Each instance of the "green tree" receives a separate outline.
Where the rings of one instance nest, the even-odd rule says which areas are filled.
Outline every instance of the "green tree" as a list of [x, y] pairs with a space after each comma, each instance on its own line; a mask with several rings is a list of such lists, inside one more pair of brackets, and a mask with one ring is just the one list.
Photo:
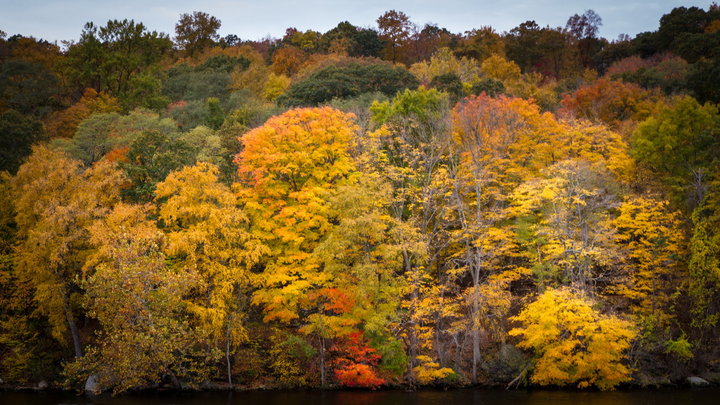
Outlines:
[[191, 14], [185, 13], [180, 15], [180, 19], [175, 26], [175, 31], [176, 35], [175, 40], [178, 46], [190, 57], [194, 57], [203, 50], [213, 45], [219, 38], [217, 31], [221, 25], [220, 20], [204, 12], [196, 11]]
[[276, 99], [278, 104], [288, 106], [314, 106], [338, 98], [349, 98], [365, 93], [378, 91], [388, 96], [394, 96], [397, 92], [407, 88], [415, 88], [418, 84], [417, 79], [405, 69], [384, 64], [352, 62], [347, 64], [327, 67], [312, 73], [305, 79], [292, 85], [287, 92]]
[[25, 116], [18, 112], [13, 110], [9, 110], [0, 114], [0, 171], [7, 171], [11, 173], [15, 173], [24, 160], [31, 152], [31, 148], [34, 143], [44, 139], [43, 128], [41, 122], [29, 116]]

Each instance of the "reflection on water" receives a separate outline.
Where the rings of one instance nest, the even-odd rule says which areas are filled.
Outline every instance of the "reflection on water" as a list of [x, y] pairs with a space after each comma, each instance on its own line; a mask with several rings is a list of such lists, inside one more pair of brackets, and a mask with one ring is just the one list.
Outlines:
[[168, 393], [126, 395], [114, 397], [106, 396], [91, 398], [59, 393], [26, 393], [0, 392], [0, 405], [158, 405], [361, 405], [453, 405], [457, 404], [480, 405], [634, 405], [717, 404], [720, 396], [720, 389], [710, 389], [639, 391], [601, 392], [541, 391], [467, 390], [405, 392], [401, 391], [379, 391], [375, 392], [359, 391], [282, 391], [248, 392]]

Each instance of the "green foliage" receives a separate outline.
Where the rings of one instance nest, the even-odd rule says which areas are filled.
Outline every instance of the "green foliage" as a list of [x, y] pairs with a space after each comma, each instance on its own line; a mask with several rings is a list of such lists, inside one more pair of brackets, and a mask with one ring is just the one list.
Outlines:
[[691, 208], [695, 207], [702, 201], [704, 190], [714, 172], [718, 156], [720, 125], [720, 114], [717, 106], [710, 104], [701, 105], [691, 97], [685, 96], [675, 101], [671, 106], [663, 107], [654, 115], [639, 124], [632, 137], [631, 152], [638, 161], [660, 175], [663, 182], [669, 186], [675, 200]]
[[44, 118], [56, 105], [59, 91], [57, 78], [54, 74], [42, 65], [19, 59], [12, 59], [0, 65], [0, 104], [0, 111], [7, 109], [12, 109], [24, 114], [33, 116], [37, 118]]
[[[116, 151], [122, 155], [141, 134], [146, 131], [156, 131], [167, 135], [173, 133], [177, 126], [171, 119], [161, 118], [156, 114], [149, 111], [138, 109], [126, 115], [121, 115], [117, 113], [105, 113], [95, 114], [80, 123], [74, 136], [70, 139], [57, 138], [50, 142], [50, 146], [60, 149], [72, 157], [80, 160], [85, 164], [89, 165], [100, 160], [111, 152]], [[123, 156], [116, 156], [114, 160], [124, 160]]]
[[203, 101], [210, 97], [216, 97], [224, 99], [229, 95], [229, 86], [231, 82], [230, 74], [223, 69], [204, 69], [192, 68], [187, 65], [183, 64], [171, 69], [167, 72], [168, 78], [164, 83], [163, 94], [170, 98], [172, 102], [181, 101]]
[[330, 66], [316, 71], [300, 82], [293, 84], [288, 91], [277, 99], [278, 104], [291, 107], [298, 106], [313, 106], [337, 98], [348, 98], [364, 93], [378, 91], [388, 96], [394, 96], [397, 92], [407, 88], [416, 88], [419, 82], [405, 69], [384, 64], [352, 62], [345, 65]]
[[156, 184], [164, 179], [169, 173], [182, 167], [194, 163], [196, 151], [189, 145], [180, 139], [177, 134], [168, 134], [155, 130], [149, 130], [141, 133], [130, 145], [127, 155], [127, 159], [120, 164], [133, 184], [122, 192], [131, 200], [135, 202], [147, 202], [152, 199]]
[[496, 97], [504, 93], [505, 89], [503, 82], [492, 78], [484, 78], [474, 84], [471, 90], [472, 94], [479, 95], [484, 92], [491, 97]]
[[447, 93], [451, 96], [452, 100], [456, 101], [462, 96], [463, 92], [463, 84], [459, 76], [453, 73], [445, 74], [433, 77], [431, 83], [430, 81], [430, 86], [439, 90]]
[[9, 110], [0, 114], [0, 171], [16, 172], [18, 168], [31, 151], [31, 146], [44, 138], [42, 123], [30, 116], [26, 116], [14, 110]]
[[[142, 92], [143, 87], [147, 90], [147, 79], [136, 79], [135, 76], [147, 74], [149, 68], [157, 64], [166, 52], [171, 49], [172, 43], [166, 35], [148, 31], [143, 24], [126, 19], [121, 21], [112, 19], [104, 26], [99, 28], [92, 23], [86, 23], [80, 41], [69, 47], [67, 57], [63, 67], [68, 78], [81, 89], [91, 87], [101, 91], [107, 91], [123, 100], [124, 107], [128, 110], [137, 106], [134, 102], [138, 102], [142, 105], [153, 104], [137, 98]], [[133, 93], [135, 98], [126, 98]], [[141, 89], [136, 88], [139, 84]]]

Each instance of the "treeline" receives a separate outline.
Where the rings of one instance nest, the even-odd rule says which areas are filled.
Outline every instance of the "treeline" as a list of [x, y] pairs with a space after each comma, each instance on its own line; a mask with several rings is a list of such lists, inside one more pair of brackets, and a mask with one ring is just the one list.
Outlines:
[[284, 38], [253, 41], [216, 35], [221, 21], [200, 11], [180, 16], [174, 39], [129, 20], [86, 25], [79, 40], [63, 46], [17, 35], [0, 41], [0, 380], [16, 386], [48, 381], [65, 387], [118, 392], [163, 385], [179, 387], [363, 387], [485, 384], [578, 386], [612, 390], [620, 384], [654, 386], [675, 383], [690, 375], [717, 376], [720, 357], [720, 265], [719, 114], [720, 7], [679, 8], [663, 16], [658, 30], [611, 42], [597, 36], [601, 18], [592, 11], [570, 17], [565, 28], [542, 28], [530, 20], [501, 35], [488, 26], [456, 35], [436, 26], [418, 27], [402, 12], [390, 11], [377, 18], [378, 29], [356, 27], [346, 22], [325, 33], [288, 29]]

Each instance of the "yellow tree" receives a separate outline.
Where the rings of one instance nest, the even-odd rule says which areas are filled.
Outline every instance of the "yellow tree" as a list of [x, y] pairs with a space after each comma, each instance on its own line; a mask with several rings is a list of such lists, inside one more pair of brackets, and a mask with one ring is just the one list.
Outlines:
[[[416, 90], [406, 90], [387, 102], [376, 102], [371, 106], [372, 120], [377, 129], [370, 134], [366, 147], [372, 158], [366, 159], [364, 172], [376, 171], [386, 177], [393, 188], [393, 197], [389, 208], [391, 216], [396, 223], [394, 230], [395, 240], [402, 256], [402, 272], [405, 278], [403, 293], [401, 328], [409, 356], [408, 370], [412, 370], [420, 366], [418, 358], [423, 353], [433, 353], [444, 364], [445, 351], [439, 340], [447, 313], [441, 291], [437, 284], [443, 276], [445, 266], [440, 255], [446, 240], [442, 220], [446, 209], [445, 198], [448, 189], [446, 161], [449, 157], [451, 143], [448, 104], [447, 96], [434, 89], [420, 88]], [[414, 379], [417, 373], [412, 373], [409, 378]]]
[[89, 244], [87, 227], [96, 219], [102, 217], [118, 201], [123, 175], [111, 163], [101, 162], [85, 170], [79, 161], [71, 160], [60, 153], [44, 147], [38, 147], [20, 169], [13, 181], [18, 243], [15, 250], [16, 268], [19, 277], [29, 280], [34, 289], [34, 298], [37, 303], [39, 312], [48, 317], [53, 329], [53, 336], [63, 343], [69, 331], [76, 357], [82, 357], [82, 347], [76, 320], [79, 308], [78, 301], [82, 291], [77, 281], [87, 255], [93, 249]]
[[575, 384], [580, 388], [595, 386], [603, 390], [613, 389], [617, 384], [630, 380], [631, 369], [621, 363], [636, 334], [631, 323], [614, 316], [601, 314], [593, 308], [593, 302], [584, 296], [566, 288], [547, 290], [521, 311], [519, 315], [510, 319], [520, 323], [520, 327], [510, 330], [509, 335], [520, 337], [519, 347], [533, 350], [536, 356], [531, 381], [541, 385], [562, 385]]
[[193, 316], [196, 337], [211, 349], [223, 346], [227, 365], [228, 381], [232, 383], [230, 365], [231, 347], [244, 341], [246, 334], [243, 324], [247, 304], [243, 298], [249, 294], [249, 270], [267, 250], [249, 231], [249, 220], [240, 207], [237, 195], [219, 181], [217, 167], [208, 163], [199, 163], [172, 173], [162, 182], [157, 185], [155, 199], [159, 206], [158, 215], [168, 239], [166, 250], [178, 271], [190, 280], [191, 287], [185, 300], [186, 307]]
[[89, 227], [90, 242], [97, 248], [88, 259], [84, 269], [85, 275], [83, 285], [86, 290], [86, 305], [89, 315], [98, 320], [101, 328], [97, 333], [97, 346], [89, 348], [84, 358], [68, 366], [67, 374], [78, 376], [94, 375], [102, 389], [113, 388], [115, 393], [160, 382], [163, 376], [183, 377], [187, 373], [182, 366], [188, 360], [181, 355], [189, 352], [194, 340], [183, 315], [181, 297], [187, 288], [184, 276], [167, 268], [164, 253], [166, 238], [153, 221], [148, 219], [148, 207], [119, 204], [109, 214]]
[[672, 295], [679, 284], [681, 260], [685, 253], [685, 244], [680, 213], [671, 211], [668, 202], [644, 197], [633, 197], [625, 200], [619, 207], [619, 215], [613, 219], [612, 225], [617, 231], [615, 238], [620, 250], [624, 252], [620, 280], [610, 291], [628, 300], [630, 309], [639, 319], [639, 323], [654, 333], [661, 332], [653, 329], [667, 326], [671, 316], [668, 312]]
[[[401, 293], [405, 286], [405, 281], [400, 274], [403, 267], [401, 243], [398, 239], [398, 221], [391, 217], [388, 209], [392, 201], [392, 189], [379, 173], [366, 173], [353, 182], [339, 187], [336, 195], [330, 200], [331, 214], [336, 224], [313, 253], [332, 277], [325, 290], [329, 307], [309, 316], [303, 329], [322, 331], [326, 337], [336, 337], [335, 350], [344, 359], [335, 370], [336, 374], [351, 370], [363, 362], [356, 349], [364, 339], [370, 339], [373, 349], [378, 351], [382, 368], [394, 376], [400, 376], [406, 369], [405, 355], [400, 343], [390, 331], [399, 322], [398, 315]], [[347, 385], [356, 384], [363, 380], [357, 378], [339, 378]], [[359, 334], [363, 339], [353, 339], [353, 334]], [[360, 375], [366, 375], [376, 370], [370, 369]], [[344, 300], [346, 305], [338, 305]]]
[[344, 183], [353, 172], [354, 166], [348, 152], [355, 127], [352, 121], [353, 116], [328, 107], [308, 109], [295, 109], [270, 119], [262, 126], [248, 132], [240, 138], [244, 148], [236, 157], [242, 182], [240, 192], [252, 224], [252, 233], [269, 247], [270, 252], [262, 263], [264, 270], [255, 280], [259, 288], [253, 295], [253, 303], [264, 307], [266, 320], [290, 321], [298, 318], [300, 302], [306, 292], [328, 282], [328, 277], [311, 254], [319, 242], [331, 227], [328, 214], [328, 202], [338, 186]]
[[516, 188], [512, 195], [513, 203], [511, 210], [514, 217], [530, 219], [527, 228], [518, 231], [529, 235], [522, 238], [526, 249], [530, 252], [535, 273], [540, 283], [569, 284], [581, 290], [592, 289], [600, 283], [608, 284], [606, 269], [611, 267], [620, 258], [613, 243], [614, 230], [611, 224], [611, 209], [618, 205], [617, 186], [612, 177], [602, 165], [591, 164], [586, 161], [569, 159], [559, 162], [543, 171], [544, 175], [527, 181]]
[[453, 137], [457, 163], [449, 166], [449, 178], [452, 184], [448, 219], [453, 222], [451, 259], [455, 266], [451, 273], [461, 289], [466, 311], [464, 330], [472, 336], [472, 380], [477, 381], [480, 352], [481, 327], [505, 339], [501, 322], [487, 322], [492, 319], [504, 319], [509, 308], [510, 293], [506, 290], [510, 282], [518, 280], [527, 271], [521, 266], [504, 266], [518, 260], [506, 260], [518, 255], [513, 230], [506, 225], [507, 209], [510, 204], [508, 197], [518, 184], [536, 174], [553, 160], [558, 147], [556, 135], [562, 127], [550, 114], [540, 114], [538, 106], [524, 100], [505, 97], [493, 98], [483, 95], [468, 98], [456, 106], [453, 112]]
[[[260, 262], [261, 272], [252, 278], [257, 289], [252, 296], [252, 304], [263, 307], [266, 323], [273, 320], [298, 325], [303, 310], [312, 312], [317, 309], [318, 292], [329, 285], [332, 277], [323, 267], [313, 251], [332, 228], [329, 201], [336, 193], [338, 187], [346, 183], [356, 170], [349, 152], [356, 127], [352, 120], [354, 116], [328, 107], [308, 109], [295, 109], [270, 119], [262, 126], [247, 133], [241, 138], [244, 148], [236, 157], [241, 184], [239, 190], [252, 225], [251, 232], [269, 248], [269, 252]], [[324, 368], [324, 354], [321, 350], [320, 365]], [[321, 384], [326, 383], [321, 372]]]

